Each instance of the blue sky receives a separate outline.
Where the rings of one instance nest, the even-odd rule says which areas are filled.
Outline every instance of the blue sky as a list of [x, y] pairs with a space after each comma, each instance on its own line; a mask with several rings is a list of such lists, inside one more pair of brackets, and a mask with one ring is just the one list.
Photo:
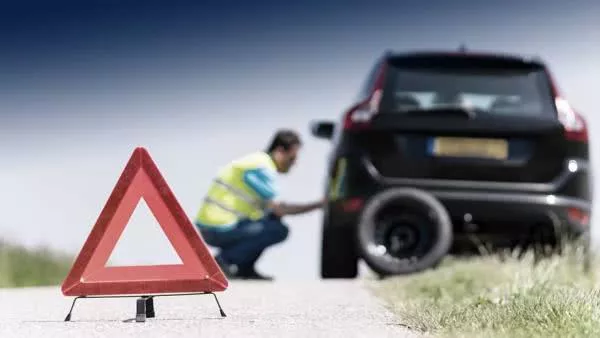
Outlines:
[[[283, 198], [299, 201], [312, 200], [321, 196], [327, 143], [309, 137], [308, 122], [316, 118], [336, 118], [350, 102], [374, 59], [386, 49], [455, 49], [463, 42], [473, 49], [541, 56], [549, 63], [568, 99], [587, 117], [592, 131], [597, 128], [596, 88], [600, 88], [600, 21], [600, 3], [592, 1], [507, 1], [494, 3], [438, 0], [426, 2], [408, 1], [280, 2], [202, 1], [128, 1], [44, 2], [24, 1], [0, 5], [0, 154], [5, 160], [0, 170], [1, 234], [29, 245], [44, 244], [74, 253], [81, 247], [135, 145], [147, 146], [187, 213], [192, 217], [214, 172], [231, 158], [264, 147], [276, 127], [292, 127], [303, 133], [306, 145], [296, 169], [283, 180]], [[289, 241], [267, 252], [259, 268], [282, 277], [315, 277], [317, 273], [320, 212], [288, 219], [291, 229]], [[169, 258], [169, 248], [162, 249], [161, 235], [142, 227], [153, 219], [141, 212], [120, 252], [122, 258], [136, 263]]]

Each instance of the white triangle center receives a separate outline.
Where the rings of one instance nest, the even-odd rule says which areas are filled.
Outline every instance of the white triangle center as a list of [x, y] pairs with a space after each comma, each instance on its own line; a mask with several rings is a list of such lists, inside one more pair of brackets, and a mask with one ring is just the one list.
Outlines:
[[139, 202], [108, 260], [107, 266], [157, 265], [170, 264], [183, 264], [180, 258], [164, 233], [162, 228], [154, 216], [143, 198]]

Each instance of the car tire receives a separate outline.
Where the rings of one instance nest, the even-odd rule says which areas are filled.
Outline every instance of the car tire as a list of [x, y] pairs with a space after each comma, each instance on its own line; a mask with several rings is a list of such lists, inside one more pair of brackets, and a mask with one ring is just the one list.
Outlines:
[[347, 227], [335, 227], [327, 225], [323, 227], [322, 235], [321, 258], [321, 277], [325, 279], [335, 278], [340, 279], [349, 279], [356, 278], [358, 274], [358, 258], [355, 249], [355, 238], [352, 230]]
[[[437, 266], [450, 250], [453, 239], [453, 227], [448, 212], [438, 199], [425, 191], [412, 188], [393, 188], [376, 195], [367, 202], [361, 214], [356, 233], [358, 249], [358, 254], [373, 271], [383, 277], [392, 275], [411, 274]], [[415, 252], [423, 251], [420, 257], [411, 256], [412, 259], [398, 258], [387, 255], [391, 249], [377, 243], [376, 239], [378, 227], [386, 227], [386, 223], [392, 223], [390, 231], [409, 229], [420, 242], [416, 247]], [[376, 252], [384, 247], [387, 253], [382, 255]], [[394, 235], [383, 235], [390, 238]], [[385, 212], [389, 209], [389, 215]]]

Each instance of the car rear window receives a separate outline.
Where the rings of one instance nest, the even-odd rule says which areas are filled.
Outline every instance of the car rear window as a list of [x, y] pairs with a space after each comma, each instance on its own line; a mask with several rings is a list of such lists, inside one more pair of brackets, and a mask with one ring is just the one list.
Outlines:
[[400, 113], [417, 109], [432, 109], [445, 106], [468, 106], [495, 114], [555, 116], [554, 104], [546, 74], [541, 66], [515, 61], [461, 57], [416, 58], [392, 61], [386, 73], [386, 82], [380, 108], [382, 111]]

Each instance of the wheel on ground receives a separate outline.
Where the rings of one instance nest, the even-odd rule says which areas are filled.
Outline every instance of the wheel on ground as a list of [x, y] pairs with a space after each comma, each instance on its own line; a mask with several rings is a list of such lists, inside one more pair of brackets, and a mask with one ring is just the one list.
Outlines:
[[358, 261], [355, 249], [355, 241], [354, 232], [349, 227], [342, 227], [324, 226], [322, 236], [321, 259], [321, 278], [342, 278], [346, 279], [355, 278], [358, 273]]
[[409, 274], [435, 267], [445, 256], [451, 248], [453, 237], [453, 228], [450, 218], [446, 209], [433, 195], [421, 190], [410, 188], [397, 188], [385, 191], [377, 195], [368, 201], [361, 215], [356, 232], [358, 249], [358, 253], [373, 271], [383, 277], [392, 275]]

